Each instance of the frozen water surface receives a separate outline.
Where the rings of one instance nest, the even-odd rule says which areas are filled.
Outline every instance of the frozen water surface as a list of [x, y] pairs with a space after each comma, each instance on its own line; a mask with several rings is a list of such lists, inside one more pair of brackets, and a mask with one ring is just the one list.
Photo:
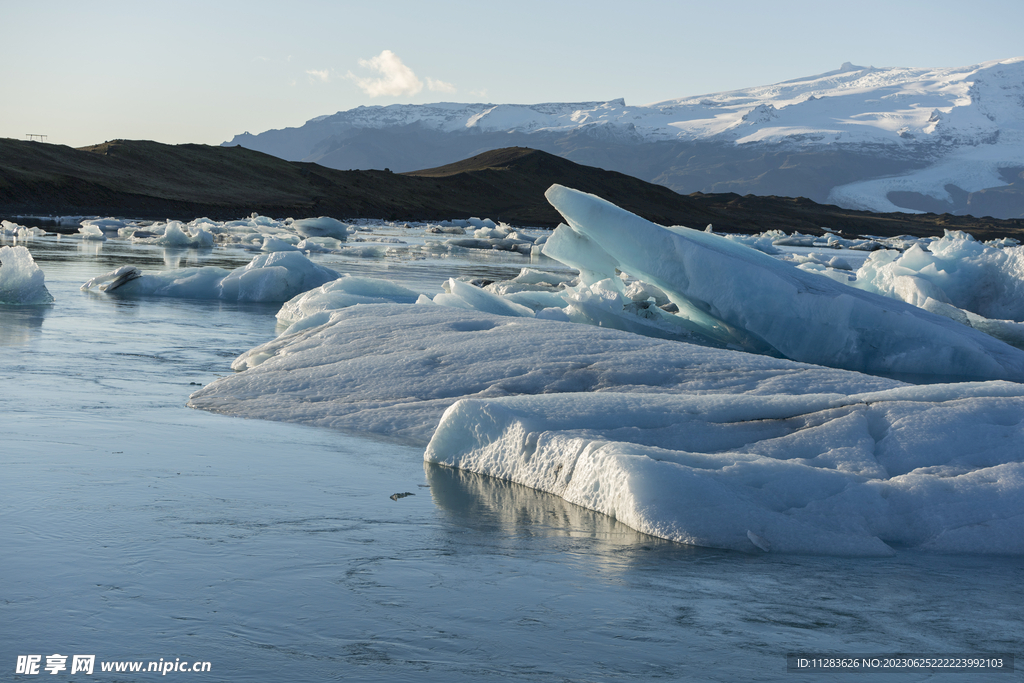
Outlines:
[[[150, 245], [38, 237], [26, 243], [45, 277], [54, 305], [0, 309], [3, 498], [0, 503], [2, 665], [9, 680], [37, 680], [12, 673], [20, 654], [95, 654], [98, 661], [202, 660], [212, 662], [211, 674], [169, 674], [199, 680], [250, 681], [401, 680], [474, 681], [489, 677], [524, 681], [787, 680], [786, 652], [1019, 652], [1024, 632], [1018, 609], [1024, 602], [1024, 568], [1019, 558], [947, 556], [904, 551], [891, 558], [853, 559], [748, 554], [695, 548], [658, 540], [548, 494], [482, 476], [423, 464], [423, 449], [381, 438], [369, 440], [326, 429], [222, 416], [183, 408], [189, 393], [226, 373], [235, 356], [274, 337], [278, 305], [162, 298], [141, 300], [80, 292], [82, 282], [130, 262], [148, 273], [209, 264], [230, 270], [247, 264], [254, 254], [231, 249], [173, 251]], [[313, 256], [314, 263], [353, 275], [387, 277], [414, 290], [438, 293], [444, 278], [465, 275], [510, 278], [529, 262], [526, 256], [470, 253], [457, 258], [417, 261]], [[53, 676], [53, 680], [149, 680], [157, 674], [104, 674]], [[930, 680], [954, 677], [897, 673], [892, 681]]]

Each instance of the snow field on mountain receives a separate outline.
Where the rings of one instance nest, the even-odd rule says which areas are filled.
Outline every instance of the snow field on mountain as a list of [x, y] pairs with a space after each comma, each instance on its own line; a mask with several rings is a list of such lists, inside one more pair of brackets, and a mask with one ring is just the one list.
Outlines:
[[[748, 179], [748, 188], [756, 194], [781, 192], [763, 189], [783, 187], [787, 196], [806, 196], [848, 208], [886, 212], [911, 211], [889, 200], [889, 192], [912, 192], [950, 203], [950, 211], [971, 212], [948, 195], [947, 186], [955, 186], [968, 193], [1008, 185], [1001, 172], [1024, 167], [1024, 58], [1020, 57], [951, 68], [925, 68], [857, 66], [847, 63], [837, 70], [774, 84], [637, 105], [623, 101], [533, 104], [451, 103], [362, 107], [312, 119], [300, 127], [237, 136], [229, 142], [291, 159], [338, 165], [343, 159], [321, 154], [364, 130], [407, 130], [414, 126], [430, 135], [515, 133], [526, 137], [526, 145], [636, 175], [635, 157], [652, 156], [638, 146], [653, 143], [717, 143], [717, 154], [764, 146], [764, 152], [840, 152], [875, 161], [849, 174], [837, 174], [826, 188], [817, 181], [796, 181], [783, 174], [766, 188]], [[681, 192], [717, 191], [698, 163], [691, 172], [671, 165], [648, 168], [641, 174], [645, 180], [660, 182]], [[1019, 201], [1011, 206], [985, 205], [1006, 219], [1019, 215]], [[580, 134], [591, 137], [591, 142], [572, 153]], [[423, 163], [447, 163], [424, 153]], [[602, 149], [603, 141], [610, 145], [589, 158], [587, 149]], [[696, 146], [690, 154], [702, 154]]]

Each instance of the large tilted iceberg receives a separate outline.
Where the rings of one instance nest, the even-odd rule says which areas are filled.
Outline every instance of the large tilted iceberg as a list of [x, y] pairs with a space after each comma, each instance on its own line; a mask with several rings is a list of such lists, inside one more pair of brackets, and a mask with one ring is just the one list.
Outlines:
[[849, 287], [814, 273], [808, 273], [758, 251], [713, 234], [684, 228], [665, 228], [645, 220], [595, 196], [556, 185], [547, 190], [547, 198], [565, 217], [569, 225], [558, 228], [542, 249], [546, 255], [578, 268], [584, 285], [600, 282], [622, 285], [615, 272], [619, 270], [661, 289], [680, 310], [680, 314], [700, 327], [712, 338], [748, 351], [875, 374], [1024, 381], [1024, 352], [971, 328], [906, 303]]
[[2, 246], [0, 250], [0, 304], [15, 305], [36, 305], [52, 303], [54, 299], [45, 286], [45, 276], [42, 270], [37, 266], [28, 249], [23, 246]]

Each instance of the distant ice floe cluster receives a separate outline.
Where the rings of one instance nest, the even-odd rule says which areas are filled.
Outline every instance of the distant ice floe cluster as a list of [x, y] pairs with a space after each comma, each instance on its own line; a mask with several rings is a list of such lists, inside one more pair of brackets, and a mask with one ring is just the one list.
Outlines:
[[[789, 264], [712, 233], [655, 226], [594, 197], [556, 186], [547, 195], [567, 220], [542, 246], [543, 253], [579, 270], [578, 280], [526, 268], [513, 280], [487, 283], [452, 279], [432, 298], [383, 282], [345, 276], [285, 303], [278, 320], [291, 326], [276, 339], [242, 354], [232, 366], [240, 372], [210, 384], [189, 398], [191, 406], [225, 413], [391, 435], [427, 444], [425, 461], [470, 470], [545, 490], [613, 517], [650, 534], [691, 544], [749, 552], [815, 553], [854, 556], [892, 554], [897, 547], [960, 553], [1024, 555], [1024, 354], [950, 315], [936, 315], [918, 299], [1005, 315], [1014, 310], [1019, 246], [977, 244], [959, 234], [890, 251], [875, 250], [855, 274], [850, 264], [802, 253]], [[987, 380], [917, 386], [894, 379], [901, 376]], [[972, 278], [988, 278], [983, 294], [971, 287]]]
[[78, 232], [83, 239], [103, 241], [111, 237], [128, 240], [141, 244], [151, 244], [168, 247], [211, 248], [215, 245], [235, 245], [261, 248], [265, 251], [303, 250], [305, 241], [313, 252], [325, 249], [324, 244], [335, 246], [346, 240], [349, 233], [349, 225], [328, 217], [277, 220], [255, 214], [246, 219], [224, 222], [201, 218], [186, 223], [179, 221], [154, 222], [107, 218], [83, 219]]
[[148, 244], [174, 248], [211, 248], [215, 246], [232, 246], [265, 252], [296, 251], [311, 254], [329, 253], [358, 258], [380, 258], [402, 255], [423, 257], [472, 250], [492, 250], [513, 252], [525, 255], [539, 254], [547, 235], [538, 236], [489, 219], [473, 218], [428, 223], [402, 224], [404, 228], [422, 230], [429, 238], [422, 243], [410, 244], [396, 237], [362, 236], [380, 226], [380, 222], [362, 219], [347, 223], [328, 217], [279, 220], [255, 214], [246, 219], [223, 222], [200, 218], [187, 223], [180, 221], [153, 222], [111, 218], [81, 218], [78, 236], [83, 240], [103, 241], [110, 239], [128, 240], [135, 244]]

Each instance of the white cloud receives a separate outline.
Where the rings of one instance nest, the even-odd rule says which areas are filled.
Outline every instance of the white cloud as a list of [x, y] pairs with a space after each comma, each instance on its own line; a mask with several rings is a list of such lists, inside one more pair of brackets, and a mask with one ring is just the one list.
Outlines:
[[369, 97], [412, 95], [419, 93], [423, 88], [423, 84], [410, 68], [403, 64], [399, 57], [389, 50], [384, 50], [381, 54], [370, 59], [359, 59], [359, 65], [364, 68], [371, 69], [379, 74], [379, 78], [360, 78], [349, 72], [347, 78], [352, 79]]
[[456, 93], [456, 88], [453, 84], [433, 79], [428, 77], [426, 78], [428, 90], [449, 93]]
[[313, 79], [318, 79], [323, 82], [327, 82], [330, 78], [330, 74], [329, 70], [326, 69], [322, 70], [307, 70], [306, 73]]

